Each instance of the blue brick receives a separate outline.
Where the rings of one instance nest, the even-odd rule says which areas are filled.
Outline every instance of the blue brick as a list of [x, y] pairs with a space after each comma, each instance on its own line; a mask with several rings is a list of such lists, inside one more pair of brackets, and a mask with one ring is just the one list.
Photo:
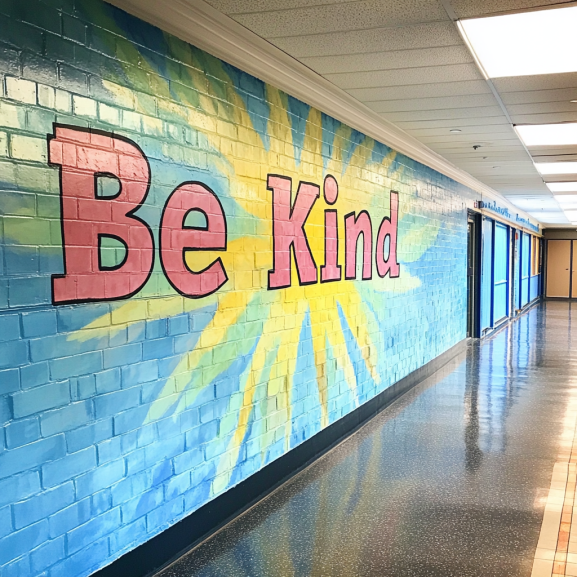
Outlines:
[[123, 460], [118, 460], [102, 465], [95, 469], [77, 478], [75, 482], [77, 491], [77, 498], [81, 499], [103, 489], [111, 486], [125, 476], [125, 464]]
[[175, 474], [179, 474], [184, 472], [189, 471], [200, 464], [203, 460], [203, 451], [199, 449], [191, 449], [177, 456], [173, 459], [173, 463]]
[[68, 553], [74, 553], [89, 545], [97, 539], [111, 533], [120, 526], [121, 522], [120, 507], [109, 511], [99, 516], [92, 519], [83, 525], [73, 530], [68, 533]]
[[118, 347], [112, 349], [108, 349], [104, 351], [104, 368], [123, 367], [138, 362], [142, 360], [142, 346], [139, 342]]
[[102, 369], [102, 355], [100, 351], [94, 351], [63, 358], [53, 360], [50, 364], [50, 370], [52, 378], [56, 380], [66, 379], [71, 377], [75, 377], [94, 373]]
[[20, 373], [18, 369], [11, 369], [7, 370], [0, 371], [0, 395], [14, 392], [19, 390], [20, 386]]
[[143, 493], [150, 489], [151, 485], [151, 478], [148, 472], [140, 472], [122, 480], [111, 488], [112, 502], [114, 507], [115, 506], [126, 502], [135, 496]]
[[[68, 335], [64, 334], [57, 334], [30, 340], [30, 354], [32, 362], [37, 362], [59, 358], [70, 354], [71, 346]], [[75, 354], [80, 354], [88, 352], [93, 352], [98, 348], [93, 340], [89, 339], [85, 341], [77, 340], [73, 341], [74, 351]]]
[[131, 543], [140, 543], [149, 539], [151, 535], [147, 535], [146, 521], [146, 517], [141, 517], [134, 522], [127, 525], [123, 526], [118, 530], [113, 533], [110, 537], [111, 554], [117, 555], [132, 547]]
[[23, 337], [30, 338], [41, 337], [56, 334], [57, 328], [56, 311], [40, 311], [38, 312], [23, 313], [22, 317]]
[[73, 400], [82, 400], [92, 398], [96, 392], [95, 380], [94, 375], [90, 374], [90, 375], [81, 376], [71, 382], [71, 396]]
[[113, 423], [112, 419], [107, 419], [66, 432], [66, 442], [69, 452], [75, 452], [111, 437], [113, 433]]
[[112, 498], [111, 495], [111, 489], [106, 489], [96, 493], [90, 498], [91, 504], [91, 515], [94, 517], [98, 516], [111, 509]]
[[186, 446], [187, 450], [196, 448], [202, 444], [212, 440], [218, 435], [218, 425], [217, 421], [212, 421], [202, 425], [191, 430], [186, 433]]
[[92, 304], [88, 307], [70, 306], [59, 307], [57, 312], [58, 332], [71, 332], [80, 330], [102, 316], [110, 313], [110, 305], [105, 302], [100, 304]]
[[158, 361], [159, 378], [165, 378], [170, 377], [179, 363], [183, 359], [181, 354], [157, 360]]
[[145, 333], [146, 339], [156, 339], [167, 336], [167, 324], [166, 319], [158, 319], [160, 320], [147, 321]]
[[146, 469], [147, 467], [146, 461], [145, 448], [142, 448], [127, 455], [126, 458], [127, 474], [130, 475], [140, 472]]
[[168, 324], [169, 334], [172, 335], [184, 334], [188, 332], [189, 328], [189, 315], [179, 315], [168, 319]]
[[62, 559], [66, 556], [65, 549], [65, 538], [63, 536], [47, 542], [43, 544], [31, 553], [30, 560], [32, 568], [33, 574], [38, 575], [43, 571]]
[[90, 574], [101, 565], [104, 559], [107, 559], [109, 550], [108, 543], [108, 539], [103, 539], [89, 545], [84, 549], [70, 556], [53, 566], [50, 573], [51, 577], [86, 575]]
[[70, 400], [69, 383], [66, 381], [59, 383], [54, 383], [19, 392], [12, 395], [13, 409], [15, 418], [19, 418], [27, 416], [50, 409], [62, 406], [68, 404]]
[[146, 462], [150, 467], [164, 459], [169, 459], [184, 452], [185, 441], [184, 436], [181, 435], [161, 442], [154, 443], [145, 447]]
[[0, 455], [0, 478], [5, 478], [10, 476], [39, 466], [39, 464], [58, 459], [64, 456], [65, 452], [65, 446], [64, 437], [60, 435], [47, 439], [43, 439], [16, 449], [3, 451]]
[[0, 507], [9, 504], [26, 499], [40, 491], [40, 478], [38, 472], [34, 471], [12, 476], [4, 480], [0, 481]]
[[158, 377], [158, 362], [155, 360], [148, 360], [148, 361], [126, 366], [122, 368], [122, 388], [128, 388], [140, 384], [156, 380]]
[[148, 340], [143, 343], [143, 358], [146, 360], [157, 359], [172, 355], [174, 354], [172, 337], [163, 338], [152, 340]]
[[49, 373], [49, 367], [48, 362], [41, 362], [25, 366], [20, 369], [21, 380], [22, 388], [25, 389], [47, 384], [50, 380]]
[[51, 304], [51, 292], [50, 279], [47, 275], [46, 277], [31, 277], [12, 279], [9, 280], [9, 301], [11, 307], [39, 304]]
[[11, 449], [33, 442], [39, 439], [40, 435], [40, 426], [37, 418], [31, 418], [13, 422], [6, 426], [6, 443], [8, 448]]
[[98, 463], [102, 464], [106, 462], [120, 458], [122, 455], [121, 441], [120, 437], [112, 437], [114, 438], [105, 441], [97, 445], [98, 457]]
[[[26, 577], [31, 575], [30, 560], [29, 556], [27, 555], [1, 567], [2, 577]], [[42, 577], [46, 576], [44, 574]]]
[[189, 471], [185, 472], [185, 473], [173, 476], [165, 486], [165, 500], [169, 501], [177, 496], [182, 494], [186, 492], [191, 486], [191, 476]]
[[160, 505], [163, 500], [163, 487], [158, 487], [136, 496], [121, 506], [123, 523], [130, 522], [135, 519], [145, 515]]
[[0, 510], [0, 539], [13, 531], [11, 511], [9, 506], [7, 506]]
[[42, 543], [48, 538], [48, 522], [45, 520], [42, 521], [34, 525], [29, 526], [22, 530], [13, 533], [3, 539], [0, 549], [0, 565], [5, 564], [28, 552]]
[[19, 315], [15, 314], [5, 314], [0, 316], [0, 341], [7, 341], [16, 340], [21, 337], [20, 326], [20, 322]]
[[149, 532], [153, 532], [165, 527], [173, 523], [181, 517], [184, 511], [184, 500], [181, 496], [172, 501], [164, 504], [151, 512], [146, 516], [147, 527]]
[[112, 392], [121, 388], [121, 373], [119, 368], [114, 368], [95, 374], [96, 384], [96, 389], [97, 393], [102, 394]]
[[52, 539], [67, 532], [87, 522], [91, 517], [91, 512], [90, 499], [87, 498], [59, 511], [48, 518], [49, 526], [49, 534]]
[[20, 340], [18, 341], [14, 341], [0, 342], [0, 368], [9, 368], [20, 365], [26, 364], [28, 361], [28, 342]]
[[94, 420], [94, 414], [92, 401], [82, 401], [70, 404], [62, 408], [46, 412], [41, 417], [41, 427], [43, 436], [47, 437], [59, 433], [69, 431], [88, 424]]
[[42, 466], [42, 483], [45, 488], [54, 487], [89, 471], [95, 468], [97, 464], [96, 453], [95, 447], [91, 446], [78, 452], [68, 455], [61, 459], [46, 464]]
[[94, 401], [96, 414], [97, 419], [115, 415], [122, 411], [138, 406], [140, 403], [140, 388], [131, 388], [110, 393], [96, 397]]
[[73, 503], [74, 501], [74, 486], [72, 482], [68, 483], [46, 491], [26, 501], [17, 503], [13, 505], [13, 509], [15, 528], [20, 529], [47, 517]]
[[144, 421], [151, 405], [142, 405], [140, 406], [126, 411], [114, 417], [114, 434], [119, 435], [140, 427]]

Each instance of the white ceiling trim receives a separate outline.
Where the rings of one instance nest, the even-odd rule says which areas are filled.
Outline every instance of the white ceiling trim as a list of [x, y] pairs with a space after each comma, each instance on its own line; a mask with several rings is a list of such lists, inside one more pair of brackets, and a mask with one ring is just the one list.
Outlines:
[[535, 219], [512, 204], [504, 197], [466, 172], [458, 168], [394, 124], [388, 121], [306, 66], [202, 0], [106, 0], [110, 3], [182, 39], [284, 91], [369, 136], [467, 186], [483, 196], [496, 201], [527, 218]]

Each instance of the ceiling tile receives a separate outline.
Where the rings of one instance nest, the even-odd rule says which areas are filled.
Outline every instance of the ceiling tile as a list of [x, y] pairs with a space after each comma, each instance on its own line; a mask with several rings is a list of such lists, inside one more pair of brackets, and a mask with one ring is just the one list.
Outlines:
[[[393, 122], [404, 121], [432, 120], [449, 119], [465, 119], [471, 117], [471, 109], [467, 108], [462, 108], [458, 109], [437, 110], [425, 111], [411, 111], [382, 114], [383, 117]], [[504, 117], [503, 113], [500, 107], [496, 105], [494, 106], [480, 107], [475, 109], [475, 116], [478, 118], [500, 118]]]
[[515, 124], [544, 124], [566, 122], [573, 122], [577, 121], [577, 111], [573, 112], [555, 113], [531, 114], [515, 114], [511, 115], [512, 122]]
[[394, 70], [333, 74], [323, 75], [329, 80], [338, 86], [344, 89], [367, 87], [395, 86], [436, 82], [451, 82], [465, 80], [477, 80], [481, 78], [481, 74], [473, 63], [455, 65], [423, 67]]
[[577, 73], [565, 73], [559, 74], [497, 78], [491, 80], [500, 94], [508, 92], [522, 92], [542, 90], [573, 88], [577, 85]]
[[561, 102], [547, 102], [524, 104], [516, 104], [508, 105], [507, 108], [511, 116], [518, 115], [550, 114], [555, 113], [564, 113], [577, 114], [577, 105], [566, 100]]
[[[377, 112], [395, 112], [419, 110], [441, 110], [457, 108], [475, 108], [486, 106], [492, 106], [496, 105], [496, 100], [492, 94], [483, 94], [481, 95], [454, 96], [435, 98], [420, 98], [396, 100], [389, 100], [378, 102], [374, 102], [366, 103], [369, 107]], [[472, 110], [470, 114], [474, 115], [476, 111]]]
[[[577, 86], [574, 88], [556, 89], [548, 90], [542, 90], [515, 92], [506, 92], [501, 94], [501, 98], [506, 105], [511, 105], [537, 103], [558, 102], [568, 102], [573, 99], [577, 99]], [[573, 107], [577, 110], [577, 104], [573, 103]]]
[[452, 96], [487, 94], [492, 94], [485, 80], [470, 80], [472, 81], [452, 82], [384, 87], [370, 88], [353, 88], [346, 91], [351, 95], [364, 103], [388, 100], [420, 98], [445, 97]]
[[466, 46], [449, 46], [435, 48], [379, 52], [358, 54], [300, 58], [302, 62], [322, 75], [334, 73], [357, 72], [379, 70], [390, 70], [394, 69], [469, 63], [474, 61]]
[[295, 8], [237, 14], [231, 14], [238, 22], [267, 39], [298, 35], [315, 34], [382, 27], [396, 27], [426, 22], [447, 21], [447, 15], [438, 0], [387, 0], [385, 7], [382, 0], [361, 0], [354, 2], [347, 2], [324, 5], [306, 6]]
[[459, 18], [465, 18], [478, 17], [508, 11], [515, 11], [551, 5], [560, 4], [560, 0], [484, 0], [481, 2], [478, 0], [450, 0], [451, 5]]
[[462, 40], [456, 28], [451, 21], [418, 24], [394, 28], [371, 27], [370, 29], [346, 30], [336, 34], [331, 33], [323, 34], [302, 35], [299, 30], [293, 30], [292, 35], [272, 40], [275, 45], [296, 58], [322, 56], [329, 56], [398, 50], [403, 50], [447, 46], [462, 45]]

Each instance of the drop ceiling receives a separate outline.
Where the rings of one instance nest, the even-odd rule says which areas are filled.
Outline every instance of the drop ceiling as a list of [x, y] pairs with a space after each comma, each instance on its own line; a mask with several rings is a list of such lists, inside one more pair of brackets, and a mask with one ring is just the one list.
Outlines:
[[[524, 148], [511, 124], [577, 122], [577, 104], [569, 101], [577, 98], [577, 73], [492, 79], [495, 92], [483, 76], [460, 35], [454, 20], [561, 4], [558, 0], [299, 0], [207, 0], [211, 5], [301, 62], [388, 120], [396, 124], [457, 166], [499, 192], [546, 226], [569, 225], [566, 217], [534, 166], [530, 154], [538, 161], [577, 160], [577, 148]], [[568, 180], [552, 177], [547, 180]]]

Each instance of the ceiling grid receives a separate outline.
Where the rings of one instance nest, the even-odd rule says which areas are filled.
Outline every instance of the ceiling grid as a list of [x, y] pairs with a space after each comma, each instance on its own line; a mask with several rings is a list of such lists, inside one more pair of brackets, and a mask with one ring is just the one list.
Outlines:
[[454, 22], [461, 19], [550, 7], [560, 4], [559, 0], [334, 0], [252, 0], [207, 0], [210, 4], [310, 68], [389, 121], [394, 123], [457, 166], [497, 191], [544, 223], [561, 225], [569, 222], [533, 164], [532, 156], [536, 161], [577, 159], [569, 156], [567, 148], [526, 148], [512, 127], [516, 124], [577, 121], [577, 104], [569, 101], [577, 98], [577, 73], [554, 74], [486, 79]]

